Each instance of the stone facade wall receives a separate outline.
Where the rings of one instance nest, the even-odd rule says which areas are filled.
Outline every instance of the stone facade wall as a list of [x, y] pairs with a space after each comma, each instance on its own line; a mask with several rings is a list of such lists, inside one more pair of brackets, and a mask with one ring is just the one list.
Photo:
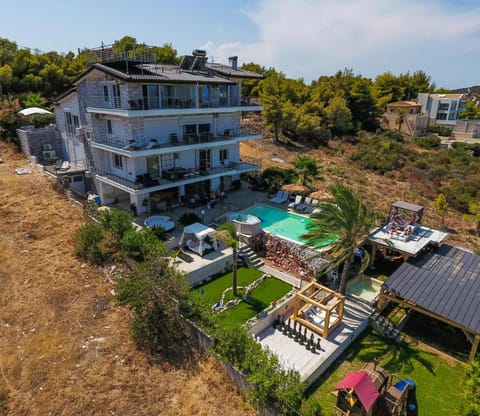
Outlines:
[[47, 144], [52, 145], [58, 158], [64, 158], [60, 136], [54, 124], [43, 128], [36, 129], [32, 126], [24, 126], [17, 130], [17, 134], [20, 140], [22, 151], [28, 157], [35, 156], [39, 161], [43, 160], [44, 145]]
[[297, 275], [304, 271], [305, 277], [315, 276], [317, 271], [324, 263], [320, 258], [316, 259], [312, 259], [313, 253], [308, 249], [294, 243], [270, 234], [265, 233], [261, 236], [256, 238], [264, 241], [254, 243], [254, 247], [258, 245], [264, 245], [264, 257], [274, 266], [289, 273]]

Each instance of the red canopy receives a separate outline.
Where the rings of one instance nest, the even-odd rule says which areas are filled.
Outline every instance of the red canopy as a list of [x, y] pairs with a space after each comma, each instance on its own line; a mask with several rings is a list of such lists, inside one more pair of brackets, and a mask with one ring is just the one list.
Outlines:
[[352, 372], [348, 373], [344, 379], [336, 386], [336, 389], [353, 389], [358, 397], [363, 406], [366, 411], [370, 411], [369, 410], [379, 396], [380, 395], [375, 386], [372, 382], [368, 375], [366, 371], [361, 371], [357, 372]]

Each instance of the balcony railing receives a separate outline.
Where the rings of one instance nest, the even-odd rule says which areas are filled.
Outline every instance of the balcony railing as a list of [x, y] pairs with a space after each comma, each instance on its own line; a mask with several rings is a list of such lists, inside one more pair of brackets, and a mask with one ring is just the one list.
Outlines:
[[170, 185], [184, 181], [208, 179], [210, 176], [223, 173], [233, 174], [251, 171], [259, 168], [260, 166], [241, 162], [234, 163], [230, 162], [228, 166], [214, 167], [203, 169], [202, 170], [197, 167], [188, 168], [178, 167], [174, 169], [166, 170], [162, 172], [162, 177], [157, 179], [153, 179], [148, 175], [143, 174], [137, 175], [134, 180], [129, 180], [106, 171], [100, 170], [96, 171], [97, 176], [102, 177], [132, 190], [136, 190], [159, 187], [167, 188]]
[[197, 98], [189, 98], [180, 96], [163, 99], [152, 97], [147, 97], [136, 99], [120, 99], [120, 97], [111, 97], [107, 99], [103, 96], [90, 96], [84, 101], [84, 106], [88, 107], [106, 109], [135, 110], [157, 110], [180, 109], [189, 109], [220, 108], [259, 106], [255, 104], [250, 104], [247, 99], [243, 100], [230, 98], [230, 101], [225, 97], [212, 98], [208, 99], [203, 98], [197, 102]]
[[94, 143], [103, 144], [119, 149], [131, 151], [137, 151], [176, 147], [198, 144], [208, 143], [212, 143], [260, 134], [252, 131], [248, 131], [242, 128], [235, 129], [227, 129], [214, 133], [210, 132], [195, 134], [185, 134], [179, 137], [176, 133], [172, 133], [167, 136], [161, 136], [146, 141], [142, 141], [121, 137], [111, 134], [95, 135], [93, 139]]

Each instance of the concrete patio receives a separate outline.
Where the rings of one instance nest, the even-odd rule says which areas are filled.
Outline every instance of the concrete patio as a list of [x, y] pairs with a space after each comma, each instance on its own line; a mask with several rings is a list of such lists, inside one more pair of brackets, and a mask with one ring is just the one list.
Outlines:
[[[372, 308], [363, 303], [347, 298], [345, 304], [344, 316], [342, 322], [329, 336], [327, 340], [321, 338], [321, 350], [314, 353], [306, 349], [306, 347], [295, 341], [271, 325], [257, 333], [253, 333], [258, 342], [273, 352], [279, 359], [282, 365], [286, 369], [293, 369], [299, 372], [302, 380], [306, 381], [308, 385], [312, 384], [347, 348], [368, 326], [368, 318], [373, 311]], [[319, 335], [307, 329], [307, 340], [313, 333], [316, 344]]]

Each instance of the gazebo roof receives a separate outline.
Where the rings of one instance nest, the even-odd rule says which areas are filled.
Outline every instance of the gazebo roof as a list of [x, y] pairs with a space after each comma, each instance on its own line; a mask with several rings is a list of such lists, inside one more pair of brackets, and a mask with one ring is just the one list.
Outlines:
[[425, 209], [424, 208], [423, 206], [418, 205], [403, 201], [397, 201], [391, 205], [393, 207], [401, 209], [404, 209], [408, 211], [415, 212], [420, 212]]

